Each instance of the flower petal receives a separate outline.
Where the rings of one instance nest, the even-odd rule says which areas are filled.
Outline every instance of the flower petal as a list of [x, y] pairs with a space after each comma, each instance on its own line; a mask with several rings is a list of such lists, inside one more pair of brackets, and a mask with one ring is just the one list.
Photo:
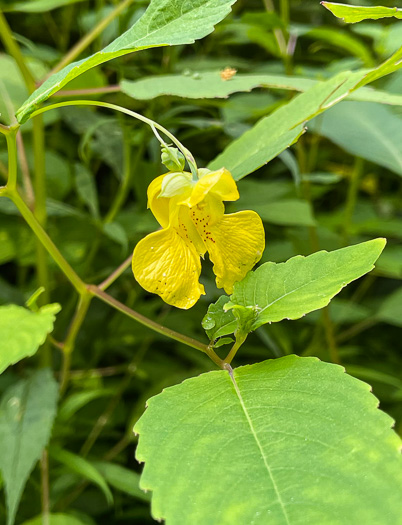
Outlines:
[[187, 198], [179, 202], [179, 204], [184, 204], [192, 208], [202, 201], [209, 192], [219, 197], [221, 201], [234, 201], [240, 198], [235, 181], [229, 171], [224, 168], [217, 171], [208, 173], [202, 176], [197, 182], [192, 191], [191, 195]]
[[233, 293], [233, 284], [243, 279], [246, 275], [260, 259], [265, 247], [265, 234], [261, 219], [258, 214], [252, 211], [242, 211], [237, 213], [225, 215], [217, 223], [210, 225], [204, 239], [210, 258], [214, 265], [213, 270], [216, 276], [216, 283], [219, 288], [224, 288], [225, 292], [229, 294]]
[[133, 273], [139, 284], [149, 292], [158, 294], [165, 302], [178, 308], [187, 309], [193, 306], [198, 300], [201, 294], [205, 294], [204, 288], [198, 281], [201, 270], [200, 258], [193, 245], [182, 238], [175, 228], [168, 228], [150, 234], [140, 241], [134, 249], [132, 264]]
[[148, 200], [148, 206], [159, 223], [163, 228], [167, 227], [169, 223], [169, 218], [170, 198], [159, 198], [159, 194], [161, 193], [162, 183], [165, 176], [166, 175], [162, 175], [154, 179], [153, 179], [148, 188], [147, 194]]

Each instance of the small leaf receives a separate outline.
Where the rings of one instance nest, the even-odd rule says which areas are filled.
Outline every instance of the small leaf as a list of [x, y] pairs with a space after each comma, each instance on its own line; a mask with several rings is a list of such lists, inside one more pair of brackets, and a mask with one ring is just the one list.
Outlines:
[[231, 311], [224, 311], [223, 308], [225, 304], [229, 301], [229, 297], [222, 295], [217, 302], [210, 305], [207, 312], [202, 321], [202, 326], [205, 330], [209, 339], [212, 341], [220, 337], [233, 333], [237, 327], [237, 322]]
[[171, 525], [240, 524], [269, 525], [312, 524], [366, 524], [401, 525], [402, 473], [401, 439], [391, 430], [392, 418], [377, 409], [378, 401], [371, 393], [368, 385], [344, 373], [341, 367], [311, 358], [287, 357], [234, 369], [232, 381], [227, 371], [213, 371], [185, 381], [148, 400], [148, 408], [133, 429], [140, 435], [135, 457], [145, 464], [141, 480], [141, 488], [152, 491], [152, 516]]
[[58, 396], [58, 385], [49, 370], [39, 370], [28, 379], [19, 381], [4, 392], [0, 404], [0, 440], [1, 446], [0, 467], [6, 490], [6, 497], [8, 512], [8, 525], [13, 524], [22, 492], [29, 475], [48, 443], [55, 415]]
[[368, 6], [370, 7], [363, 6], [347, 5], [323, 1], [320, 3], [335, 16], [342, 19], [348, 23], [354, 23], [369, 19], [373, 19], [375, 20], [383, 18], [392, 17], [402, 19], [402, 10], [395, 7], [391, 8], [379, 6]]
[[234, 285], [234, 291], [224, 309], [231, 309], [238, 320], [239, 326], [238, 330], [245, 333], [255, 330], [260, 326], [266, 323], [276, 322], [286, 319], [297, 319], [310, 312], [327, 306], [332, 298], [341, 291], [344, 286], [372, 270], [375, 262], [385, 247], [386, 241], [381, 238], [330, 252], [320, 251], [307, 257], [297, 256], [290, 259], [286, 262], [277, 264], [270, 262], [264, 264], [255, 271], [248, 274], [244, 280]]
[[61, 309], [59, 304], [51, 304], [41, 307], [38, 312], [33, 312], [25, 308], [15, 305], [0, 306], [0, 374], [10, 365], [14, 364], [24, 358], [34, 355], [40, 346], [45, 342], [47, 334], [52, 333], [55, 316]]
[[113, 500], [112, 494], [105, 480], [99, 471], [86, 459], [78, 455], [64, 449], [57, 447], [51, 447], [49, 451], [51, 456], [74, 472], [86, 479], [92, 482], [100, 488], [104, 495], [108, 504], [112, 504]]
[[132, 27], [100, 51], [88, 57], [67, 66], [47, 79], [29, 98], [16, 113], [17, 118], [21, 124], [26, 121], [39, 104], [43, 102], [73, 79], [92, 68], [98, 65], [118, 57], [140, 50], [156, 47], [186, 44], [191, 44], [211, 33], [215, 25], [223, 19], [230, 11], [236, 0], [151, 0], [146, 12]]

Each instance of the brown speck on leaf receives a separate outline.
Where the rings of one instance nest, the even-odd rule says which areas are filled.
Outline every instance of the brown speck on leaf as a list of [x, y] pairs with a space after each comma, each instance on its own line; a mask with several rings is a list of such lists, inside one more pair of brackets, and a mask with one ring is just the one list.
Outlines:
[[224, 81], [227, 81], [234, 77], [236, 75], [237, 71], [236, 69], [230, 67], [226, 67], [225, 69], [220, 72], [221, 79]]

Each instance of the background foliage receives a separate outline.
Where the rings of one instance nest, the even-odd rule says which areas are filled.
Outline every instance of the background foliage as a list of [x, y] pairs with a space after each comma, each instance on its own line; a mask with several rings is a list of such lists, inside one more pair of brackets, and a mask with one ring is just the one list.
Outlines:
[[[402, 323], [402, 74], [400, 70], [359, 91], [320, 115], [322, 106], [361, 81], [360, 69], [377, 67], [401, 46], [401, 22], [392, 18], [345, 25], [315, 0], [238, 0], [213, 33], [191, 45], [186, 45], [212, 31], [213, 20], [203, 34], [194, 35], [187, 19], [172, 32], [173, 45], [121, 56], [76, 78], [51, 99], [53, 103], [79, 97], [122, 105], [155, 120], [174, 133], [193, 152], [199, 166], [228, 167], [239, 181], [240, 200], [227, 207], [229, 211], [253, 209], [261, 215], [268, 238], [262, 262], [282, 262], [297, 254], [308, 255], [320, 249], [333, 250], [377, 237], [387, 237], [388, 243], [373, 272], [348, 286], [325, 310], [308, 314], [299, 320], [260, 325], [234, 359], [236, 366], [295, 354], [343, 364], [349, 374], [370, 383], [384, 410], [396, 421], [395, 430], [402, 435], [402, 359], [399, 340]], [[132, 428], [144, 411], [145, 401], [165, 387], [210, 370], [213, 365], [205, 355], [155, 333], [99, 301], [92, 301], [75, 343], [69, 387], [61, 396], [48, 453], [52, 525], [150, 523], [149, 494], [139, 490], [140, 465], [133, 459], [137, 440]], [[146, 187], [162, 170], [159, 145], [150, 129], [140, 122], [112, 112], [85, 107], [66, 107], [44, 114], [46, 196], [30, 180], [42, 169], [35, 160], [39, 131], [30, 121], [24, 127], [19, 147], [20, 181], [28, 204], [46, 197], [46, 213], [39, 218], [67, 261], [87, 283], [101, 283], [129, 256], [136, 242], [158, 226], [146, 208]], [[27, 479], [15, 523], [41, 523], [32, 519], [41, 513], [41, 467], [35, 464], [49, 438], [57, 394], [53, 377], [36, 368], [49, 363], [60, 380], [63, 365], [60, 344], [65, 343], [77, 296], [50, 257], [46, 261], [47, 288], [34, 312], [0, 305], [0, 328], [15, 322], [29, 324], [31, 315], [40, 318], [24, 351], [17, 346], [7, 349], [11, 359], [3, 363], [4, 339], [0, 341], [0, 368], [34, 353], [55, 324], [53, 334], [35, 356], [7, 369], [0, 377], [3, 416], [27, 402], [42, 409], [39, 429], [24, 424], [21, 435], [35, 450], [21, 468], [18, 480]], [[38, 0], [23, 2], [1, 1], [0, 5], [36, 81], [44, 78], [63, 58], [69, 49], [103, 20], [109, 20], [76, 58], [95, 57], [140, 18], [149, 2]], [[0, 199], [0, 304], [24, 305], [43, 281], [34, 237], [10, 200]], [[208, 295], [185, 314], [164, 304], [138, 286], [128, 268], [107, 292], [129, 307], [191, 337], [206, 341], [201, 323], [209, 304], [219, 298], [210, 266], [204, 265], [202, 280]], [[3, 49], [0, 55], [0, 121], [13, 124], [13, 115], [28, 97], [28, 89], [13, 57]], [[11, 456], [20, 457], [7, 425], [0, 425], [1, 442]], [[7, 178], [6, 140], [0, 135], [0, 180]], [[2, 460], [0, 466], [4, 483], [16, 478], [15, 469]], [[295, 94], [315, 88], [314, 104], [308, 105]], [[228, 67], [238, 71], [222, 88], [219, 73]], [[263, 118], [244, 144], [235, 141]], [[6, 522], [6, 498], [0, 500], [0, 520]], [[224, 17], [233, 1], [216, 2]], [[383, 1], [385, 7], [402, 7], [402, 3]], [[359, 420], [358, 436], [368, 422]], [[122, 48], [135, 48], [135, 42], [125, 42]], [[324, 366], [320, 374], [337, 374]], [[276, 156], [299, 137], [298, 143]], [[16, 505], [7, 494], [9, 509]], [[263, 148], [269, 137], [272, 150]], [[351, 390], [359, 387], [345, 379]], [[391, 487], [384, 494], [393, 498]]]

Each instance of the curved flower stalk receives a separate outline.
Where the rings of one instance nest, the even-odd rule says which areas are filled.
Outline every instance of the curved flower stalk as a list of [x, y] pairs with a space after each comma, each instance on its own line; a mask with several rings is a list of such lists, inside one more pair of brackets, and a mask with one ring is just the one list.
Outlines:
[[199, 179], [194, 181], [191, 174], [186, 172], [170, 172], [153, 180], [148, 189], [148, 206], [163, 229], [148, 235], [138, 243], [134, 250], [132, 265], [134, 276], [141, 286], [148, 291], [159, 295], [167, 303], [182, 309], [191, 308], [205, 292], [199, 281], [201, 270], [200, 258], [208, 252], [213, 265], [217, 286], [224, 289], [228, 294], [232, 293], [234, 283], [243, 279], [247, 273], [261, 258], [265, 245], [265, 237], [262, 222], [258, 214], [252, 211], [243, 211], [232, 214], [224, 214], [224, 201], [236, 201], [239, 196], [236, 184], [229, 171], [224, 168], [213, 172], [204, 168], [199, 170]]

